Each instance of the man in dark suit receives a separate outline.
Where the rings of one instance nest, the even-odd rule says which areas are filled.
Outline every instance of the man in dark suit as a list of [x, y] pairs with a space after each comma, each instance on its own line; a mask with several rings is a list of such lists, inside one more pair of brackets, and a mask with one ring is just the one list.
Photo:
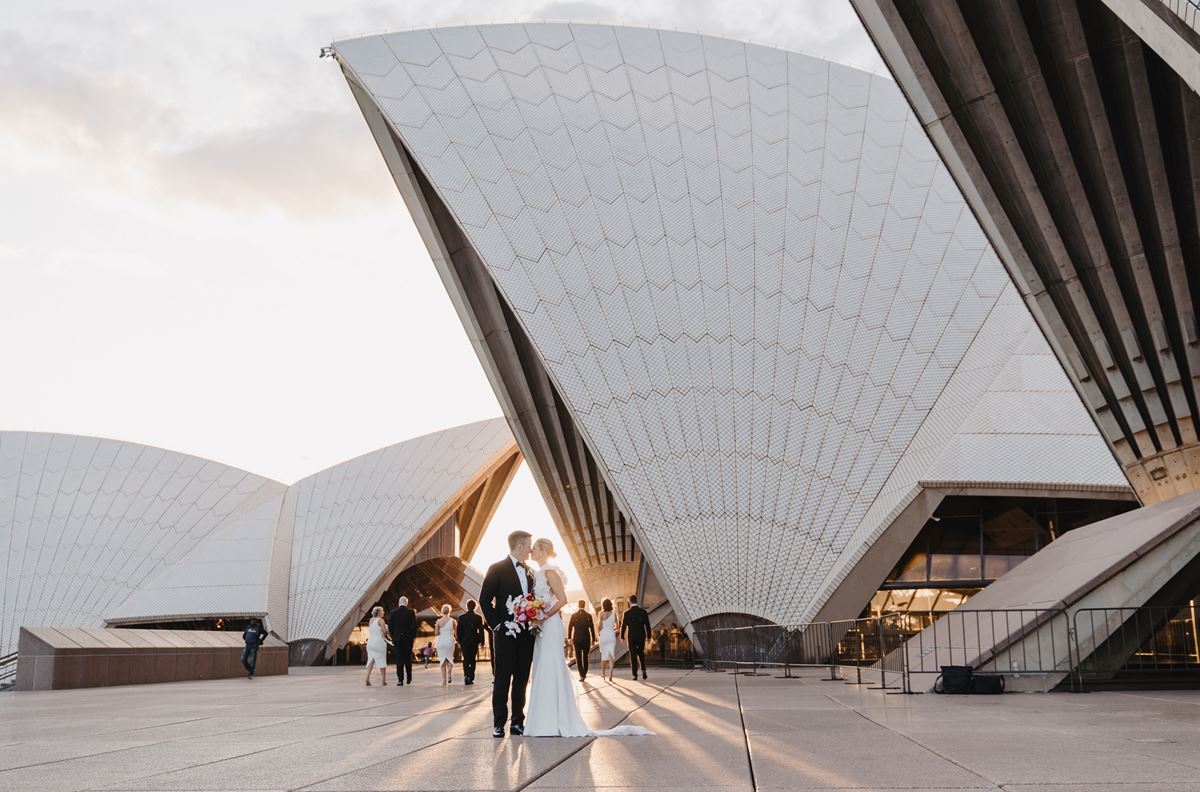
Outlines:
[[477, 653], [480, 645], [484, 640], [484, 627], [482, 618], [476, 613], [477, 603], [473, 599], [467, 602], [467, 612], [459, 617], [457, 624], [457, 639], [462, 651], [462, 666], [465, 686], [474, 684]]
[[516, 531], [508, 536], [510, 554], [489, 567], [484, 579], [479, 600], [483, 615], [492, 634], [494, 669], [492, 702], [493, 714], [493, 737], [504, 737], [504, 726], [509, 717], [508, 702], [511, 694], [512, 713], [510, 735], [524, 734], [524, 708], [534, 649], [534, 634], [525, 628], [510, 636], [504, 625], [509, 618], [507, 603], [509, 598], [523, 595], [533, 591], [533, 577], [525, 563], [531, 553], [532, 537], [528, 532]]
[[581, 681], [585, 679], [589, 668], [589, 658], [591, 647], [596, 639], [593, 617], [586, 610], [586, 600], [578, 600], [578, 609], [569, 621], [568, 636], [574, 647], [577, 669]]
[[647, 679], [645, 653], [645, 643], [651, 632], [651, 626], [647, 612], [637, 604], [637, 599], [636, 595], [629, 596], [630, 606], [623, 616], [620, 633], [620, 637], [625, 640], [628, 632], [628, 648], [634, 680], [638, 678], [639, 662], [642, 670], [642, 679]]
[[413, 644], [416, 637], [417, 623], [415, 613], [408, 605], [408, 598], [402, 595], [396, 608], [390, 612], [387, 618], [388, 628], [392, 638], [396, 665], [397, 686], [403, 686], [407, 682], [412, 684], [412, 670]]

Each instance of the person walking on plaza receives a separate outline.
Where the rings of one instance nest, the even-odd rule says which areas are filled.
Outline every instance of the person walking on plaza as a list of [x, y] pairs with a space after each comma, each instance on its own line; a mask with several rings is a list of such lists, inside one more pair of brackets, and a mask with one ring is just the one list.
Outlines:
[[428, 642], [421, 650], [421, 654], [424, 668], [427, 668], [434, 653], [433, 642]]
[[655, 632], [655, 642], [661, 662], [665, 662], [668, 642], [668, 634], [666, 628], [661, 628]]
[[615, 653], [617, 640], [616, 629], [617, 619], [611, 599], [606, 598], [602, 602], [599, 617], [600, 626], [598, 639], [600, 656], [600, 668], [602, 678], [612, 683], [615, 661]]
[[417, 621], [414, 611], [408, 607], [408, 597], [400, 596], [397, 607], [388, 615], [387, 621], [393, 642], [398, 686], [403, 686], [405, 682], [412, 683], [413, 642], [416, 636]]
[[368, 639], [366, 645], [368, 661], [366, 667], [367, 671], [365, 685], [371, 686], [371, 673], [374, 668], [379, 668], [382, 686], [387, 686], [386, 675], [387, 662], [386, 655], [386, 649], [389, 632], [384, 620], [384, 609], [380, 606], [375, 606], [372, 610], [368, 628]]
[[248, 679], [252, 680], [254, 677], [258, 650], [267, 637], [267, 632], [259, 619], [253, 619], [243, 633], [245, 645], [241, 658], [241, 662], [248, 674]]
[[636, 681], [640, 662], [642, 678], [647, 680], [645, 652], [645, 643], [651, 632], [651, 627], [647, 612], [639, 606], [636, 595], [629, 596], [630, 606], [623, 616], [621, 625], [620, 636], [623, 640], [627, 640], [633, 677]]
[[577, 670], [581, 681], [585, 680], [589, 669], [589, 658], [591, 647], [596, 639], [596, 634], [593, 619], [586, 609], [587, 601], [582, 599], [577, 602], [578, 609], [570, 618], [568, 632], [568, 637], [574, 648]]
[[476, 671], [476, 662], [478, 650], [485, 639], [483, 621], [476, 611], [477, 605], [475, 599], [467, 602], [467, 612], [458, 619], [457, 638], [462, 654], [462, 667], [464, 679], [464, 685], [473, 685]]
[[680, 652], [684, 635], [683, 631], [676, 622], [672, 624], [667, 634], [671, 650], [674, 655]]
[[451, 606], [447, 604], [441, 608], [441, 616], [436, 623], [437, 641], [437, 654], [442, 677], [442, 687], [448, 686], [452, 681], [452, 672], [456, 640], [456, 622], [450, 615], [452, 611]]

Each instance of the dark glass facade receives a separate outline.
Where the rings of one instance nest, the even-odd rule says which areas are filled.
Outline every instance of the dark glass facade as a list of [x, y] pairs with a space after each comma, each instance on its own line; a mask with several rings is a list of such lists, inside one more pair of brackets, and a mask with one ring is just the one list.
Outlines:
[[1138, 505], [1132, 500], [982, 496], [951, 496], [944, 499], [872, 599], [864, 615], [873, 617], [884, 613], [941, 612], [951, 610], [1057, 538], [1070, 530], [1129, 511]]

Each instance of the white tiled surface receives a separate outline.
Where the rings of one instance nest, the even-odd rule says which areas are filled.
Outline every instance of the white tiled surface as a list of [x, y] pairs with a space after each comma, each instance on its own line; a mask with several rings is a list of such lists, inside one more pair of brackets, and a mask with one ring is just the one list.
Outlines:
[[0, 654], [16, 650], [20, 625], [96, 627], [129, 596], [217, 532], [237, 535], [246, 506], [282, 497], [284, 485], [226, 465], [170, 451], [114, 440], [42, 433], [2, 432], [0, 436], [0, 560], [3, 564], [3, 610], [0, 622]]
[[[815, 58], [761, 46], [690, 34], [592, 25], [529, 24], [414, 31], [338, 42], [338, 56], [370, 93], [462, 226], [533, 341], [647, 550], [690, 618], [732, 610], [790, 622], [815, 612], [826, 581], [844, 572], [954, 436], [973, 395], [982, 395], [1031, 323], [999, 328], [1012, 336], [980, 341], [979, 332], [1009, 280], [893, 82]], [[972, 345], [978, 360], [962, 378], [953, 404], [935, 410]], [[913, 446], [921, 430], [929, 444]]]
[[20, 626], [97, 627], [107, 619], [171, 618], [223, 614], [269, 614], [269, 626], [285, 637], [327, 639], [376, 579], [396, 563], [436, 512], [479, 479], [503, 452], [516, 449], [505, 419], [497, 418], [414, 438], [330, 468], [289, 486], [212, 461], [143, 445], [81, 436], [0, 431], [0, 563], [4, 577], [0, 634], [0, 655], [16, 650]]
[[812, 612], [820, 606], [872, 544], [916, 495], [919, 481], [991, 483], [1021, 485], [1054, 484], [1088, 486], [1129, 486], [1127, 481], [1013, 287], [1008, 285], [884, 485], [862, 521], [853, 530], [827, 574]]
[[[105, 613], [105, 620], [111, 623], [144, 620], [162, 620], [188, 616], [246, 614], [263, 615], [268, 613], [268, 586], [274, 539], [286, 490], [282, 485], [270, 487], [242, 504], [235, 514], [193, 547], [184, 557], [148, 581], [119, 606]], [[267, 627], [277, 630], [276, 620], [270, 619]]]
[[297, 482], [289, 488], [280, 521], [291, 525], [292, 537], [287, 638], [327, 640], [373, 584], [407, 552], [420, 531], [454, 496], [476, 481], [501, 454], [516, 449], [506, 420], [499, 418], [464, 425], [419, 437], [352, 459]]

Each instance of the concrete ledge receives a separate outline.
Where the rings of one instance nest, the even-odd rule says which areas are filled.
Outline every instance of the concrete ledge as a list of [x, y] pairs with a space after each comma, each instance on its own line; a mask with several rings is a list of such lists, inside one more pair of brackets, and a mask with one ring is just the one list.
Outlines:
[[[20, 691], [65, 689], [228, 678], [245, 675], [240, 659], [244, 645], [240, 634], [204, 631], [133, 629], [66, 629], [42, 627], [21, 627], [15, 689]], [[272, 636], [259, 648], [256, 676], [287, 674], [288, 646]]]

